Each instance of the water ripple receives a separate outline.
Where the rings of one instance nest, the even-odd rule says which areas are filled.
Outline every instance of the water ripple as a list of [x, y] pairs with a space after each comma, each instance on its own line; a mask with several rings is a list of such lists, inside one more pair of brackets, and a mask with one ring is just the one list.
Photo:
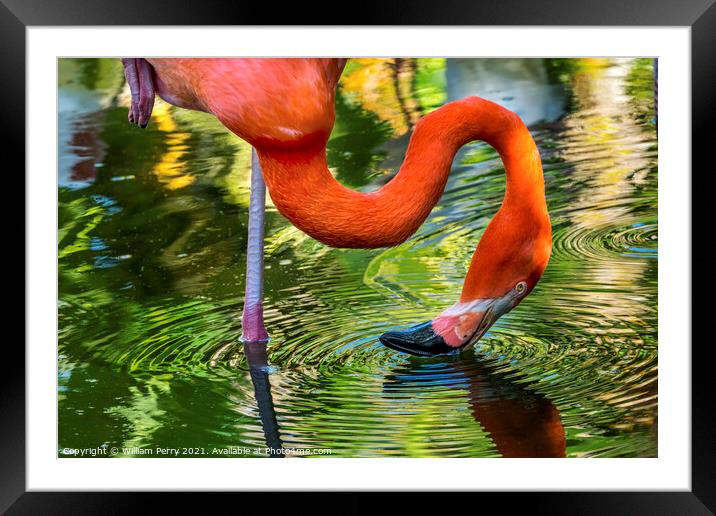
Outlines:
[[[571, 72], [571, 110], [563, 119], [531, 129], [542, 152], [548, 203], [553, 224], [553, 255], [540, 285], [519, 307], [503, 317], [479, 343], [453, 355], [425, 359], [406, 356], [383, 347], [376, 338], [387, 329], [427, 320], [456, 300], [475, 245], [502, 199], [505, 174], [497, 154], [485, 144], [471, 144], [456, 160], [443, 198], [416, 235], [398, 248], [380, 250], [333, 250], [312, 241], [269, 208], [266, 249], [266, 323], [272, 337], [264, 358], [252, 363], [239, 340], [246, 220], [248, 149], [230, 139], [209, 118], [183, 111], [162, 110], [162, 126], [155, 134], [150, 126], [143, 137], [158, 139], [150, 148], [164, 148], [160, 156], [138, 153], [142, 160], [160, 165], [129, 169], [109, 152], [101, 171], [114, 178], [132, 176], [132, 181], [105, 181], [61, 191], [59, 336], [62, 445], [83, 447], [82, 440], [97, 442], [84, 417], [96, 405], [108, 430], [93, 430], [127, 445], [250, 447], [250, 455], [265, 455], [266, 442], [287, 448], [330, 449], [335, 456], [436, 456], [465, 457], [526, 456], [616, 457], [656, 455], [658, 226], [656, 216], [656, 133], [628, 93], [632, 62], [618, 60], [607, 66], [590, 61]], [[111, 134], [123, 132], [126, 110], [101, 121]], [[402, 157], [405, 139], [395, 139], [385, 151]], [[363, 110], [351, 112], [363, 125], [372, 120]], [[350, 83], [356, 96], [360, 99], [360, 84]]]

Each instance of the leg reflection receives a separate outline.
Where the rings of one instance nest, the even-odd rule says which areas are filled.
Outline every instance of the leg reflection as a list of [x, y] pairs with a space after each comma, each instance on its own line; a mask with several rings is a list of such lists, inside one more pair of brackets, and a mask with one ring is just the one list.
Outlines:
[[270, 457], [284, 457], [281, 452], [283, 445], [281, 439], [271, 392], [268, 371], [268, 363], [266, 346], [264, 343], [246, 342], [244, 348], [249, 365], [249, 369], [259, 410], [263, 430]]

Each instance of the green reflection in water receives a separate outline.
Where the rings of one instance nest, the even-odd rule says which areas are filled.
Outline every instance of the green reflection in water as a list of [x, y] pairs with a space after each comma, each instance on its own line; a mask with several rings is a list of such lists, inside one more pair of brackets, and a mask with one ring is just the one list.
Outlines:
[[386, 142], [393, 133], [388, 123], [380, 121], [377, 115], [363, 109], [358, 105], [351, 105], [339, 91], [336, 97], [336, 122], [327, 147], [327, 155], [329, 162], [336, 170], [336, 179], [347, 186], [354, 187], [366, 186], [372, 175], [376, 175], [375, 168], [385, 157], [385, 153], [379, 149], [380, 145]]
[[[442, 200], [417, 234], [402, 246], [383, 250], [334, 250], [315, 242], [291, 226], [270, 206], [267, 214], [266, 319], [272, 335], [267, 368], [249, 364], [237, 343], [242, 296], [250, 149], [210, 116], [158, 104], [151, 125], [143, 131], [126, 123], [128, 95], [117, 60], [60, 60], [59, 309], [59, 447], [202, 447], [220, 457], [228, 447], [264, 448], [270, 431], [278, 431], [284, 447], [329, 448], [338, 456], [515, 456], [628, 457], [657, 455], [657, 161], [650, 60], [544, 60], [545, 76], [565, 86], [564, 115], [531, 128], [542, 154], [554, 236], [554, 257], [537, 289], [475, 348], [456, 356], [420, 359], [397, 354], [377, 344], [377, 335], [391, 327], [426, 320], [457, 298], [475, 243], [501, 202], [505, 175], [495, 150], [476, 142], [459, 154]], [[330, 167], [345, 185], [371, 190], [386, 182], [401, 161], [414, 119], [447, 101], [446, 59], [369, 60], [350, 62], [337, 97], [337, 121], [328, 148]], [[267, 429], [266, 407], [273, 406], [278, 429]], [[540, 100], [541, 82], [529, 83], [530, 98]]]

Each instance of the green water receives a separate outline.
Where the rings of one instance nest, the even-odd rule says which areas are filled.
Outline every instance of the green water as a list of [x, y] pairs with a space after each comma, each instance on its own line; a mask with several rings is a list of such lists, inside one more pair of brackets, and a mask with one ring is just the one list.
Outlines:
[[251, 370], [239, 341], [249, 193], [250, 148], [208, 115], [159, 104], [146, 131], [127, 123], [128, 94], [119, 60], [67, 59], [59, 60], [59, 252], [58, 349], [59, 457], [69, 456], [66, 448], [117, 450], [117, 456], [156, 456], [156, 448], [178, 448], [181, 456], [266, 455], [266, 444], [316, 456], [352, 456], [489, 457], [501, 456], [646, 457], [657, 455], [657, 147], [651, 60], [355, 60], [346, 67], [337, 98], [337, 120], [327, 154], [336, 178], [350, 187], [371, 191], [387, 181], [402, 161], [411, 127], [425, 113], [458, 96], [478, 94], [515, 109], [529, 125], [542, 155], [554, 240], [553, 256], [539, 286], [520, 306], [499, 320], [483, 340], [459, 354], [428, 359], [407, 356], [383, 347], [376, 338], [388, 329], [430, 319], [457, 299], [474, 246], [503, 198], [505, 172], [495, 151], [481, 142], [468, 145], [457, 157], [443, 198], [416, 235], [395, 249], [335, 250], [316, 242], [290, 225], [269, 203], [266, 234], [266, 321], [271, 337], [267, 367]]

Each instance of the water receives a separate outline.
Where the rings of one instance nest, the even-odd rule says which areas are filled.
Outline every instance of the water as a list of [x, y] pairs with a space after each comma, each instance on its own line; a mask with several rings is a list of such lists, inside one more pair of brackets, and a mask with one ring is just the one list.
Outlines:
[[473, 248], [499, 204], [504, 190], [504, 173], [496, 152], [482, 143], [470, 144], [458, 155], [444, 196], [415, 236], [398, 248], [378, 250], [337, 250], [321, 245], [290, 226], [270, 205], [267, 214], [265, 319], [272, 338], [266, 358], [257, 350], [250, 363], [239, 344], [246, 242], [250, 149], [210, 116], [158, 104], [150, 126], [143, 131], [127, 123], [128, 94], [118, 60], [65, 59], [59, 66], [59, 345], [58, 349], [59, 455], [66, 448], [119, 447], [119, 456], [136, 456], [159, 447], [192, 448], [181, 455], [226, 456], [267, 455], [266, 447], [337, 456], [493, 457], [497, 456], [648, 457], [657, 455], [657, 147], [651, 60], [520, 60], [355, 60], [345, 69], [337, 101], [337, 123], [329, 145], [329, 162], [341, 182], [368, 191], [386, 182], [402, 160], [410, 129], [421, 115], [454, 98], [476, 93], [511, 107], [527, 120], [542, 154], [554, 239], [554, 254], [539, 286], [520, 306], [499, 320], [482, 341], [457, 355], [427, 359], [407, 356], [383, 347], [376, 337], [388, 329], [429, 319], [457, 299]]

